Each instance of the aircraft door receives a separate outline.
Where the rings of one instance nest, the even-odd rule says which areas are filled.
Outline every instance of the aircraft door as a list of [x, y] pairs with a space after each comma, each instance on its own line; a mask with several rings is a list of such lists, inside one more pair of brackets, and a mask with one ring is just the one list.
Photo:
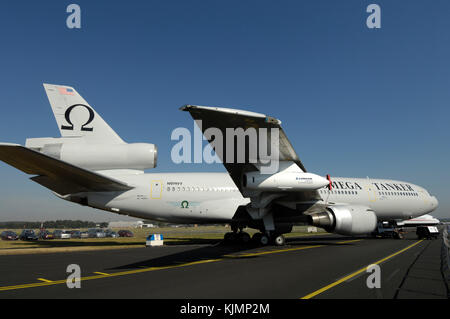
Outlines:
[[368, 194], [368, 198], [370, 202], [375, 202], [377, 199], [377, 195], [375, 187], [368, 181], [366, 185], [365, 186], [366, 190]]

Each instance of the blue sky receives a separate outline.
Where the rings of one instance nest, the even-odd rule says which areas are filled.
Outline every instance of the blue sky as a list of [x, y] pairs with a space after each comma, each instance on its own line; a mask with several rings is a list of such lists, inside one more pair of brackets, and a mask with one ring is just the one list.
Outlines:
[[[169, 151], [175, 142], [170, 140], [170, 132], [177, 127], [194, 127], [188, 113], [177, 111], [182, 104], [194, 104], [242, 108], [281, 118], [285, 130], [307, 169], [322, 175], [391, 178], [419, 184], [438, 197], [441, 205], [435, 216], [449, 216], [450, 204], [449, 142], [450, 60], [450, 4], [449, 0], [413, 1], [346, 0], [342, 1], [136, 1], [18, 1], [0, 2], [0, 141], [23, 143], [27, 137], [60, 136], [42, 86], [43, 82], [73, 86], [127, 142], [151, 142], [159, 147], [158, 167], [153, 171], [223, 171], [222, 165], [172, 164]], [[29, 180], [26, 175], [0, 162], [0, 220], [82, 219], [113, 220], [117, 216], [57, 200], [51, 193]], [[78, 3], [83, 11], [80, 31], [66, 28], [66, 7], [71, 3]], [[366, 8], [372, 2], [381, 6], [382, 29], [372, 30], [366, 27]]]

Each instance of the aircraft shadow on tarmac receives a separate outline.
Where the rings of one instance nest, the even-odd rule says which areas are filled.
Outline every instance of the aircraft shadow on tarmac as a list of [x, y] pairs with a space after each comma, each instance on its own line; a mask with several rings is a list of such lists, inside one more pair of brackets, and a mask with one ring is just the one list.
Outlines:
[[[123, 247], [131, 246], [141, 247], [145, 246], [145, 238], [140, 241], [121, 242], [115, 241], [92, 241], [86, 242], [82, 240], [77, 241], [65, 240], [42, 240], [29, 242], [39, 246], [38, 248], [50, 248], [73, 247], [87, 247], [85, 246], [94, 247], [117, 246], [118, 248]], [[193, 238], [175, 238], [167, 237], [166, 236], [164, 246], [193, 245], [218, 244], [223, 240], [217, 239]], [[21, 248], [18, 244], [17, 248]]]
[[72, 247], [84, 247], [91, 246], [95, 247], [110, 246], [115, 246], [119, 247], [124, 246], [143, 246], [144, 242], [140, 243], [132, 242], [124, 242], [106, 241], [102, 241], [94, 242], [96, 241], [85, 242], [81, 241], [59, 240], [40, 240], [31, 242], [35, 245], [39, 245], [38, 249], [39, 248], [49, 248]]
[[[262, 247], [254, 243], [233, 245], [225, 244], [220, 241], [210, 240], [204, 240], [208, 245], [202, 247], [198, 247], [180, 252], [159, 257], [147, 259], [141, 261], [112, 268], [108, 270], [125, 270], [149, 267], [160, 267], [171, 266], [212, 259], [225, 259], [229, 258], [236, 259], [259, 258], [259, 255], [241, 256], [238, 255], [247, 252], [251, 253], [275, 250], [280, 250], [305, 246], [337, 246], [354, 245], [358, 243], [354, 242], [345, 243], [345, 241], [351, 241], [359, 239], [355, 237], [343, 237], [325, 236], [323, 237], [296, 237], [286, 238], [287, 245], [283, 247], [270, 246], [266, 247]], [[184, 246], [188, 243], [198, 243], [196, 238], [185, 238]], [[159, 249], [158, 247], [154, 247], [149, 249]], [[234, 257], [228, 256], [235, 253]]]

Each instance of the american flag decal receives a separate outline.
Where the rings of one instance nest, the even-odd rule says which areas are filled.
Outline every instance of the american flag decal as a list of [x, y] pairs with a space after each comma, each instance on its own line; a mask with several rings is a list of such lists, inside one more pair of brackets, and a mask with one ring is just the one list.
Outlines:
[[65, 95], [74, 95], [74, 90], [70, 88], [59, 87], [58, 89], [60, 93], [60, 94]]

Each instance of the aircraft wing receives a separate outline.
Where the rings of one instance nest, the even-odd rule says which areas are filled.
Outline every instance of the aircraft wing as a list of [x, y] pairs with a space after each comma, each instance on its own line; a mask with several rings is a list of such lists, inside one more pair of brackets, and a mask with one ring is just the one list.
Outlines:
[[134, 188], [119, 181], [96, 173], [48, 156], [17, 144], [0, 143], [0, 160], [28, 174], [37, 175], [30, 179], [61, 195], [65, 195], [82, 192], [120, 191], [122, 191]]
[[[306, 172], [306, 169], [300, 160], [288, 138], [281, 127], [281, 120], [258, 113], [233, 109], [213, 107], [189, 105], [184, 105], [180, 110], [189, 112], [195, 121], [201, 120], [201, 129], [203, 134], [210, 128], [217, 128], [222, 132], [223, 138], [223, 146], [222, 153], [215, 151], [238, 188], [243, 192], [241, 179], [243, 173], [258, 170], [258, 166], [249, 161], [249, 143], [245, 143], [245, 159], [244, 163], [238, 163], [235, 161], [231, 163], [226, 161], [227, 157], [225, 144], [227, 146], [227, 136], [226, 131], [228, 127], [233, 129], [240, 128], [245, 130], [249, 128], [255, 128], [259, 133], [259, 129], [263, 128], [267, 129], [268, 135], [268, 139], [272, 138], [269, 132], [273, 129], [278, 129], [279, 162], [295, 163], [299, 170]], [[320, 198], [316, 190], [297, 194], [303, 200], [315, 200]], [[237, 143], [233, 143], [234, 147], [234, 154], [236, 154]], [[257, 163], [261, 160], [258, 153]]]

